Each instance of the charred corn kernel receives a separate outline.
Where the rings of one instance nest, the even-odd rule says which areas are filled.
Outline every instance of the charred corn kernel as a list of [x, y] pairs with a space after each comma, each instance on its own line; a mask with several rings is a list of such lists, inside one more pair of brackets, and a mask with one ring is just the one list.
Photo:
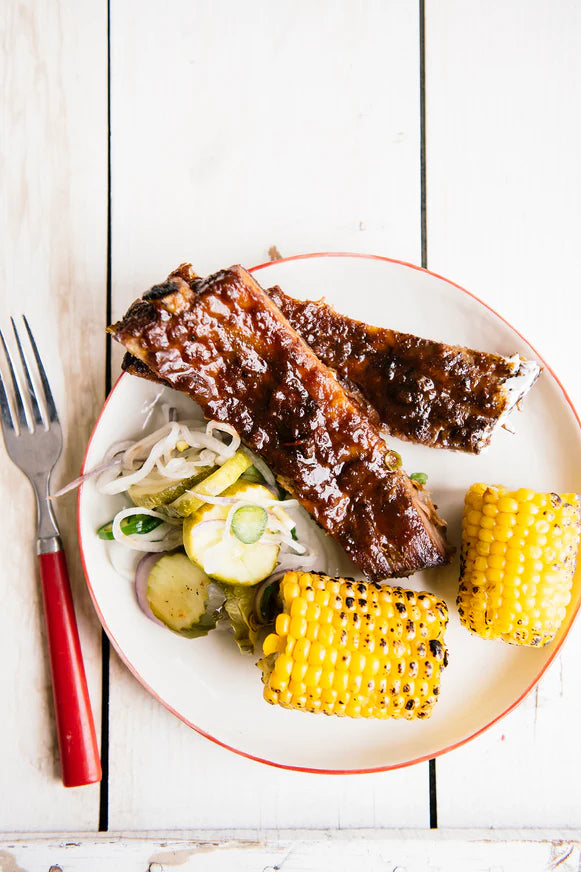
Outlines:
[[[410, 719], [429, 717], [437, 700], [441, 671], [448, 663], [444, 635], [448, 617], [446, 605], [432, 594], [341, 579], [310, 573], [286, 573], [280, 585], [283, 610], [275, 622], [276, 632], [265, 638], [265, 658], [259, 663], [263, 670], [264, 696], [268, 702], [288, 708], [352, 717], [394, 717]], [[478, 511], [479, 519], [489, 517]]]
[[315, 603], [321, 606], [327, 606], [330, 604], [331, 596], [331, 592], [324, 590], [318, 590], [315, 595]]
[[[566, 615], [566, 607], [570, 601], [581, 527], [581, 496], [573, 494], [538, 494], [526, 487], [510, 493], [500, 485], [488, 486], [477, 484], [466, 495], [463, 522], [460, 587], [457, 602], [462, 624], [484, 638], [500, 638], [509, 643], [532, 646], [543, 646], [553, 639]], [[481, 518], [477, 532], [468, 536], [466, 531], [478, 514]], [[492, 528], [483, 520], [494, 519]]]

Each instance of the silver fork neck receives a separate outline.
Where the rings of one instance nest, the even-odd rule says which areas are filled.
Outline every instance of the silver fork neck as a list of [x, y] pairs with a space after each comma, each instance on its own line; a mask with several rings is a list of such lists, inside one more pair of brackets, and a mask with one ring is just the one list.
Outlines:
[[50, 500], [48, 499], [49, 493], [49, 477], [45, 474], [41, 474], [30, 478], [35, 495], [37, 508], [37, 549], [38, 553], [46, 553], [60, 549], [49, 546], [46, 550], [41, 550], [41, 544], [44, 540], [48, 546], [48, 540], [54, 540], [59, 538], [59, 531]]

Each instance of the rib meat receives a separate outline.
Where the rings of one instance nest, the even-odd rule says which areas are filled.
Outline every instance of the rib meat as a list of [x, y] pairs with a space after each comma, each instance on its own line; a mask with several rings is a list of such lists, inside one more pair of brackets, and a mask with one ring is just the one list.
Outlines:
[[264, 458], [281, 482], [344, 548], [369, 579], [377, 581], [387, 577], [408, 575], [417, 570], [447, 562], [449, 555], [445, 540], [444, 525], [427, 496], [403, 471], [390, 469], [393, 457], [379, 430], [363, 408], [345, 390], [333, 372], [321, 362], [251, 275], [238, 265], [201, 280], [184, 266], [133, 304], [122, 320], [108, 329], [157, 379], [188, 395], [201, 406], [206, 416], [233, 425], [245, 443]]
[[[366, 406], [369, 416], [395, 437], [429, 446], [460, 450], [477, 454], [490, 444], [493, 434], [528, 391], [540, 373], [539, 365], [515, 355], [509, 357], [446, 344], [385, 328], [375, 327], [340, 314], [323, 301], [299, 301], [287, 295], [276, 285], [266, 291], [289, 322], [325, 364], [336, 371], [345, 388]], [[144, 364], [127, 354], [123, 363], [123, 369], [153, 380], [160, 380]], [[186, 277], [195, 278], [195, 273], [186, 271]]]
[[288, 296], [277, 286], [268, 291], [271, 298], [320, 359], [336, 371], [345, 384], [356, 386], [392, 436], [426, 445], [478, 453], [489, 444], [494, 431], [526, 393], [539, 375], [539, 366], [518, 356], [506, 357], [425, 339], [386, 328], [378, 328], [342, 315], [322, 301], [299, 301]]

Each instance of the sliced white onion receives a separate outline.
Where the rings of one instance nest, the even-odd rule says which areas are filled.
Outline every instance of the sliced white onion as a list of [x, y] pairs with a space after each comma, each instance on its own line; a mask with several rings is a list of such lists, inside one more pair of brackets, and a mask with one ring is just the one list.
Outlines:
[[308, 552], [303, 555], [289, 554], [285, 554], [281, 556], [276, 569], [277, 572], [285, 572], [299, 569], [308, 570], [313, 568], [313, 565], [316, 561], [317, 555], [312, 552]]
[[49, 499], [55, 499], [77, 488], [85, 481], [104, 472], [104, 471], [112, 469], [117, 469], [121, 463], [121, 459], [116, 459], [112, 460], [109, 460], [78, 477], [49, 496]]
[[[170, 481], [179, 481], [196, 475], [200, 468], [207, 465], [200, 460], [190, 461], [180, 458], [173, 458], [164, 465], [157, 460], [156, 468], [160, 475], [164, 478]], [[144, 486], [144, 482], [141, 482], [142, 486]]]
[[281, 527], [289, 532], [296, 527], [296, 522], [285, 512], [276, 512], [276, 506], [273, 506], [268, 512], [270, 518], [276, 520], [281, 526]]
[[[118, 511], [112, 523], [112, 533], [115, 541], [139, 551], [159, 552], [171, 550], [182, 543], [182, 519], [171, 519], [154, 510], [135, 506]], [[122, 532], [121, 523], [124, 519], [135, 515], [147, 515], [161, 520], [162, 524], [149, 533], [128, 535]], [[155, 539], [151, 534], [155, 534]]]
[[149, 455], [141, 467], [134, 472], [123, 475], [112, 481], [101, 486], [101, 492], [111, 495], [121, 493], [126, 490], [132, 485], [142, 481], [153, 469], [158, 458], [162, 456], [165, 450], [167, 445], [171, 443], [175, 444], [175, 431], [179, 425], [173, 423], [168, 425], [171, 429], [167, 436], [156, 444], [152, 449]]
[[132, 469], [135, 461], [139, 458], [146, 458], [151, 450], [159, 441], [167, 436], [174, 424], [170, 422], [152, 433], [133, 443], [125, 452], [123, 460], [124, 468], [128, 469]]
[[163, 393], [163, 387], [157, 393], [151, 402], [144, 404], [141, 409], [141, 413], [145, 416], [142, 425], [142, 430], [144, 430], [147, 426], [156, 406], [160, 399]]
[[232, 441], [228, 444], [227, 448], [233, 453], [240, 447], [241, 441], [240, 437], [235, 428], [228, 424], [213, 420], [212, 420], [207, 423], [206, 430], [207, 435], [211, 437], [214, 430], [228, 434], [232, 437]]
[[240, 497], [230, 497], [210, 496], [199, 493], [194, 490], [188, 491], [195, 497], [206, 503], [216, 505], [231, 505], [238, 503], [241, 505], [257, 505], [266, 508], [277, 505], [280, 506], [295, 507], [299, 505], [297, 500], [293, 499], [284, 500], [266, 499], [260, 496], [249, 493], [245, 494], [244, 499], [240, 499]]
[[104, 456], [104, 461], [106, 461], [115, 458], [120, 454], [125, 452], [126, 450], [134, 445], [134, 440], [124, 440], [122, 441], [118, 441], [112, 444], [107, 451]]
[[289, 537], [281, 536], [283, 535], [264, 533], [263, 538], [265, 544], [271, 544], [284, 545], [291, 549], [296, 553], [300, 555], [307, 555], [307, 548], [299, 542]]
[[[130, 554], [129, 549], [120, 545], [114, 541], [110, 541], [106, 543], [106, 551], [108, 559], [116, 573], [122, 577], [132, 582], [134, 581], [135, 573], [135, 554]], [[129, 555], [133, 561], [131, 565], [127, 564]]]
[[238, 503], [234, 503], [230, 508], [227, 516], [225, 522], [224, 530], [222, 536], [223, 540], [227, 539], [231, 533], [231, 528], [234, 515], [238, 510], [244, 503], [240, 501]]
[[268, 486], [272, 488], [276, 488], [276, 479], [265, 461], [249, 449], [244, 446], [243, 450], [246, 455], [252, 460], [253, 464], [263, 477]]

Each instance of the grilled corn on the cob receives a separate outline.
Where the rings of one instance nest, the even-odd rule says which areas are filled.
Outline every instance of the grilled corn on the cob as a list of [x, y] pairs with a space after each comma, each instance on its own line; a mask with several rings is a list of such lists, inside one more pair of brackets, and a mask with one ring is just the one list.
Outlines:
[[440, 672], [449, 659], [443, 637], [449, 615], [445, 603], [433, 595], [390, 586], [328, 577], [308, 572], [289, 572], [282, 578], [280, 589], [283, 610], [277, 617], [274, 632], [265, 638], [262, 665], [265, 700], [289, 708], [342, 716], [385, 718], [427, 718], [431, 713], [440, 691]]
[[463, 515], [460, 588], [457, 602], [462, 624], [483, 638], [500, 638], [513, 644], [543, 646], [552, 640], [564, 619], [570, 599], [580, 535], [581, 517], [580, 497], [575, 494], [541, 494], [525, 488], [511, 492], [500, 486], [490, 486], [480, 483], [472, 486], [466, 495]]

